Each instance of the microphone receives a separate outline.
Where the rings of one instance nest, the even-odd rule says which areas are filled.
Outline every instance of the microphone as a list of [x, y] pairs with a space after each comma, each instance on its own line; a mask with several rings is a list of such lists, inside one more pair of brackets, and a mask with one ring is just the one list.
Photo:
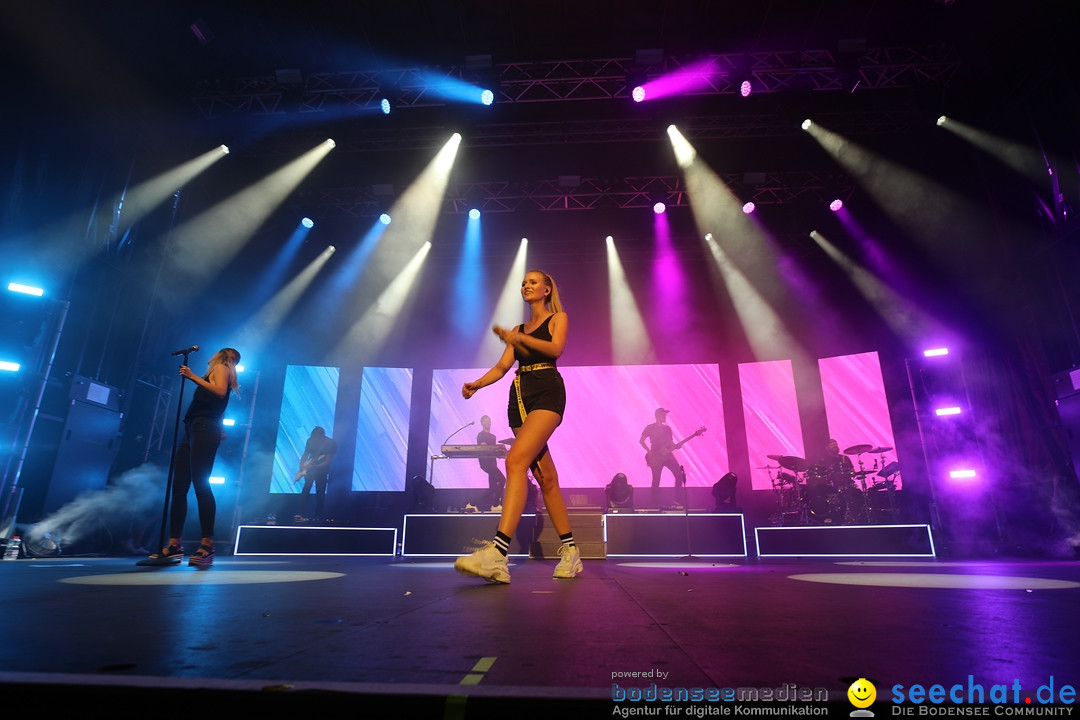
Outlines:
[[199, 351], [199, 345], [194, 345], [187, 348], [177, 350], [171, 353], [171, 356], [186, 355]]

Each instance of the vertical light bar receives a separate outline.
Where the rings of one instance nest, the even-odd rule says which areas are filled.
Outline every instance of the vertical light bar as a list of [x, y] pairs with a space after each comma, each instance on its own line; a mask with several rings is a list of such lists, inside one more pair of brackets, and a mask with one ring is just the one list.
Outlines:
[[[739, 370], [748, 453], [752, 468], [760, 468], [769, 463], [767, 456], [772, 454], [805, 458], [803, 435], [797, 400], [792, 363], [788, 360], [739, 364]], [[772, 481], [767, 471], [755, 469], [751, 477], [751, 487], [756, 490], [772, 490]]]
[[14, 282], [10, 282], [7, 287], [9, 291], [37, 296], [39, 297], [43, 295], [43, 289]]
[[274, 493], [298, 493], [303, 487], [294, 482], [306, 442], [315, 426], [323, 426], [328, 437], [333, 437], [340, 371], [337, 367], [303, 366], [287, 365], [272, 471], [270, 491]]
[[856, 469], [869, 469], [876, 462], [880, 465], [896, 458], [894, 432], [881, 369], [880, 358], [877, 351], [822, 359], [818, 361], [829, 437], [837, 440], [841, 448], [863, 444], [890, 448], [887, 455], [852, 457], [853, 462], [865, 462], [865, 467]]
[[413, 370], [409, 368], [387, 368], [365, 367], [363, 371], [352, 478], [352, 491], [405, 491], [406, 469], [413, 383]]

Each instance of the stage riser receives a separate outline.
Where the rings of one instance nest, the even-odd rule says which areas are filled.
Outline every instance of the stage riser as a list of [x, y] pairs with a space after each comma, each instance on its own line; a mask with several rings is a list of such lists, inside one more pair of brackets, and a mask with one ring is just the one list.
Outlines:
[[867, 526], [777, 527], [764, 527], [755, 529], [758, 557], [936, 557], [930, 525], [874, 525]]
[[[572, 515], [575, 540], [585, 559], [603, 559], [607, 557], [746, 557], [754, 548], [747, 548], [743, 515], [737, 514], [634, 513], [603, 515], [593, 513]], [[929, 525], [876, 525], [872, 526], [762, 527], [755, 529], [756, 553], [759, 557], [936, 557], [932, 534]], [[235, 555], [393, 555], [397, 554], [397, 528], [351, 528], [276, 526], [241, 526], [238, 530]], [[471, 552], [493, 537], [500, 515], [492, 513], [470, 514], [405, 515], [400, 552], [404, 557], [454, 557]], [[512, 557], [557, 558], [559, 540], [546, 515], [524, 514], [510, 548]]]
[[615, 514], [605, 516], [607, 553], [609, 557], [675, 557], [691, 555], [701, 557], [745, 557], [747, 553], [743, 516], [739, 514], [694, 514], [660, 513], [656, 514]]
[[[406, 515], [404, 519], [402, 543], [402, 555], [406, 557], [455, 557], [473, 552], [485, 543], [493, 539], [499, 523], [499, 513], [472, 513], [465, 514]], [[523, 514], [510, 547], [510, 556], [523, 557], [532, 554], [539, 520], [537, 514]]]
[[[742, 515], [635, 513], [609, 515], [578, 513], [571, 516], [575, 542], [585, 559], [601, 559], [612, 556], [659, 557], [684, 556], [690, 554], [701, 556], [746, 556], [745, 532]], [[450, 557], [470, 552], [491, 539], [498, 524], [498, 514], [451, 514], [447, 515], [406, 515], [403, 539], [403, 556]], [[556, 558], [560, 542], [548, 518], [542, 515], [524, 515], [511, 547], [511, 556], [530, 556], [536, 558]]]
[[234, 555], [310, 555], [395, 556], [397, 549], [397, 528], [348, 528], [281, 526], [239, 526], [234, 551]]

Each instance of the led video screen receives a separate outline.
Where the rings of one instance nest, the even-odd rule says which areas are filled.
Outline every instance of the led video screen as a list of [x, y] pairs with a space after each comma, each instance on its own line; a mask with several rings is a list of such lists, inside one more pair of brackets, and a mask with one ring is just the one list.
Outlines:
[[[563, 488], [592, 488], [605, 486], [617, 472], [625, 473], [633, 486], [649, 486], [653, 478], [639, 440], [645, 427], [655, 421], [655, 410], [662, 407], [670, 411], [666, 419], [675, 441], [688, 440], [674, 455], [686, 471], [688, 487], [711, 487], [729, 468], [718, 366], [714, 364], [670, 365], [573, 367], [560, 367], [566, 386], [567, 406], [561, 426], [555, 432], [549, 445]], [[482, 415], [492, 418], [492, 431], [500, 441], [513, 437], [506, 418], [513, 374], [465, 399], [461, 395], [462, 385], [483, 375], [486, 369], [435, 370], [433, 378], [428, 456], [439, 455], [443, 444], [476, 444]], [[436, 488], [487, 488], [487, 477], [474, 458], [451, 458], [434, 460], [431, 479]], [[674, 482], [672, 475], [664, 469], [660, 485], [670, 487]]]

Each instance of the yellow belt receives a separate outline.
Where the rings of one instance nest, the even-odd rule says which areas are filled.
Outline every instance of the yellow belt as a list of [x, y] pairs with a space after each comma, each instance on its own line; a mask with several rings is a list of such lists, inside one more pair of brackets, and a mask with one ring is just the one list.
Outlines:
[[537, 363], [518, 367], [517, 374], [547, 369], [557, 368], [555, 363], [546, 362], [544, 363]]
[[546, 369], [552, 369], [556, 368], [556, 363], [537, 363], [532, 365], [519, 366], [513, 382], [521, 420], [524, 422], [527, 413], [524, 407], [520, 387], [520, 374]]

